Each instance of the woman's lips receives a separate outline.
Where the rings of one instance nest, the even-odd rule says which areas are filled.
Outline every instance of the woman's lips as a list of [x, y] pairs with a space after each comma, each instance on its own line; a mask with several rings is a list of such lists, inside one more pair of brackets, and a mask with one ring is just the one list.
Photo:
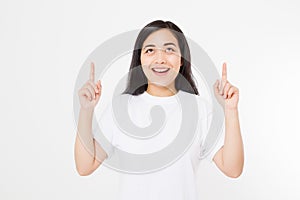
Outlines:
[[152, 68], [152, 70], [154, 73], [155, 74], [159, 76], [163, 76], [167, 74], [170, 70], [170, 68]]

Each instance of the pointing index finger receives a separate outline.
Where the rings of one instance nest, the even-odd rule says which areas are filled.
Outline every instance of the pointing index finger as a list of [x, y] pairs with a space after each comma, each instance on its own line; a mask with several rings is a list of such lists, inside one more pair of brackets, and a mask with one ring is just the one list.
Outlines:
[[90, 79], [93, 83], [94, 82], [95, 70], [94, 64], [92, 61], [91, 65], [90, 74]]
[[223, 63], [222, 72], [222, 80], [225, 81], [227, 80], [227, 68], [226, 63]]

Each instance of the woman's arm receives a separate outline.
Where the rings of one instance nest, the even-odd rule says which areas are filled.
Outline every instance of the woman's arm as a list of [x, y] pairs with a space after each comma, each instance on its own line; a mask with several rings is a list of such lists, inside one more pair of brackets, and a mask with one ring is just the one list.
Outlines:
[[95, 171], [100, 165], [101, 163], [107, 156], [105, 152], [97, 142], [93, 139], [92, 132], [92, 124], [93, 110], [89, 110], [81, 109], [80, 112], [79, 116], [78, 127], [75, 144], [75, 158], [76, 168], [78, 173], [83, 176], [89, 175]]
[[243, 170], [244, 160], [244, 156], [243, 143], [240, 128], [238, 113], [238, 109], [225, 109], [225, 136], [224, 145], [216, 154], [213, 159], [216, 164], [221, 171], [229, 177], [236, 178], [240, 176]]
[[240, 128], [239, 117], [238, 112], [239, 90], [227, 81], [227, 72], [226, 63], [223, 63], [222, 78], [221, 84], [218, 80], [214, 87], [215, 91], [215, 95], [218, 101], [224, 109], [225, 117], [225, 136], [224, 145], [216, 154], [213, 159], [216, 164], [221, 171], [228, 176], [234, 178], [239, 177], [243, 170], [244, 162], [244, 156], [243, 143]]
[[93, 139], [92, 130], [92, 125], [94, 109], [98, 102], [100, 98], [102, 89], [100, 81], [94, 84], [94, 65], [95, 64], [91, 63], [90, 79], [88, 80], [78, 92], [81, 107], [80, 110], [76, 137], [74, 153], [75, 153], [75, 160], [77, 172], [81, 175], [89, 175], [99, 167], [101, 163], [107, 156], [105, 152], [97, 142]]

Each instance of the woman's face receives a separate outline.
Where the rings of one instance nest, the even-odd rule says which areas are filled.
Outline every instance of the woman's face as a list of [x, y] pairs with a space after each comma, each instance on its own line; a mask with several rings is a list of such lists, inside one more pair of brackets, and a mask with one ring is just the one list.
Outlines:
[[147, 37], [143, 44], [141, 52], [141, 62], [142, 68], [149, 82], [161, 86], [170, 87], [174, 87], [175, 79], [179, 72], [181, 64], [181, 55], [179, 45], [177, 40], [170, 30], [166, 29], [161, 29], [154, 32]]

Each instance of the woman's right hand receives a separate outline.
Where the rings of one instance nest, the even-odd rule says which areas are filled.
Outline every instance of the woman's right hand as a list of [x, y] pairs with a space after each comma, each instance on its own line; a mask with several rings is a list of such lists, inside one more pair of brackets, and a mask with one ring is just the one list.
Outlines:
[[91, 63], [90, 78], [82, 87], [78, 92], [79, 99], [80, 103], [82, 109], [93, 110], [97, 104], [100, 98], [101, 94], [102, 88], [100, 80], [98, 80], [96, 84], [94, 81], [95, 71], [94, 63]]

